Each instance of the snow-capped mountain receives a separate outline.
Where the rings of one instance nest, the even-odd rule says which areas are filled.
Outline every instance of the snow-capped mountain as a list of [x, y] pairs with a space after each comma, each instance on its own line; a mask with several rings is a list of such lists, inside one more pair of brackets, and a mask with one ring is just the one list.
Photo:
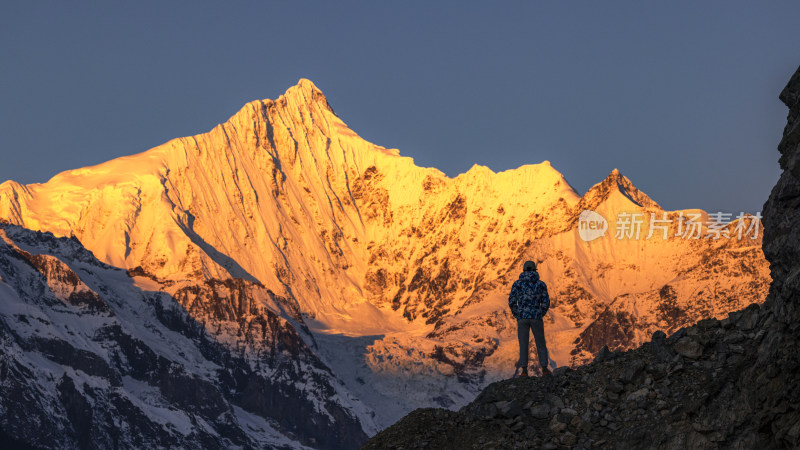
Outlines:
[[[102, 263], [128, 271], [95, 281], [110, 290], [120, 283], [140, 296], [157, 295], [181, 308], [215, 347], [235, 355], [263, 380], [317, 406], [320, 416], [301, 418], [319, 427], [342, 425], [341, 443], [352, 446], [417, 407], [434, 405], [451, 407], [466, 404], [486, 383], [509, 375], [517, 350], [514, 325], [505, 305], [508, 291], [526, 258], [536, 260], [554, 301], [545, 323], [551, 355], [557, 365], [578, 364], [593, 357], [605, 345], [617, 350], [633, 347], [658, 329], [669, 332], [707, 317], [717, 317], [764, 298], [770, 281], [759, 238], [733, 239], [737, 229], [759, 224], [752, 218], [716, 225], [703, 210], [665, 211], [616, 170], [581, 197], [548, 162], [497, 173], [479, 165], [452, 179], [435, 169], [417, 167], [411, 158], [363, 140], [337, 117], [321, 92], [306, 79], [275, 100], [255, 100], [208, 133], [177, 139], [143, 153], [59, 174], [44, 184], [23, 185], [10, 181], [0, 184], [0, 217], [11, 224], [76, 239]], [[235, 405], [265, 420], [285, 420], [271, 429], [310, 445], [324, 446], [321, 430], [291, 429], [294, 420], [275, 397], [243, 396], [244, 401], [264, 405], [258, 411]], [[581, 214], [586, 209], [612, 222], [605, 235], [587, 242], [580, 235]], [[615, 236], [619, 213], [642, 218], [640, 238]], [[698, 239], [680, 236], [691, 217], [703, 221]], [[664, 229], [647, 239], [647, 230], [658, 221]], [[226, 379], [207, 376], [210, 383], [224, 390]], [[707, 238], [722, 229], [729, 238]], [[285, 364], [291, 376], [274, 371]], [[69, 266], [69, 255], [54, 255]], [[8, 293], [26, 299], [14, 286]], [[314, 382], [299, 382], [313, 372]]]

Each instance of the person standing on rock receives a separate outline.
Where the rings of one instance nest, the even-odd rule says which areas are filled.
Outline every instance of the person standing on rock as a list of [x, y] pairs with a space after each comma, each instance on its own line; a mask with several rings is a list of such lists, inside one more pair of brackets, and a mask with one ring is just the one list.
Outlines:
[[[516, 367], [515, 376], [527, 376], [529, 345], [529, 330], [532, 330], [538, 353], [538, 358], [544, 375], [551, 375], [551, 371], [547, 368], [549, 359], [545, 339], [542, 319], [549, 309], [550, 301], [546, 285], [540, 278], [535, 263], [531, 261], [526, 261], [523, 266], [523, 271], [520, 275], [518, 280], [513, 283], [509, 296], [509, 307], [514, 318], [517, 319], [520, 354]], [[521, 368], [521, 373], [516, 374]]]

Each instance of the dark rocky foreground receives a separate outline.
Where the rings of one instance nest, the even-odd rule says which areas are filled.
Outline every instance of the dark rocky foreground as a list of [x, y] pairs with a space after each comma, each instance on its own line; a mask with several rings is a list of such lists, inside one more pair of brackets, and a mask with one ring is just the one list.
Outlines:
[[771, 266], [772, 282], [769, 295], [762, 306], [755, 304], [722, 320], [707, 319], [667, 337], [662, 333], [655, 333], [652, 341], [631, 352], [617, 353], [602, 351], [595, 361], [576, 370], [560, 369], [550, 377], [509, 380], [489, 385], [476, 400], [458, 412], [436, 409], [418, 409], [370, 440], [363, 449], [394, 448], [675, 448], [799, 448], [800, 442], [800, 357], [797, 352], [800, 329], [800, 257], [800, 68], [779, 96], [790, 110], [780, 147], [782, 175], [765, 205], [763, 250]]

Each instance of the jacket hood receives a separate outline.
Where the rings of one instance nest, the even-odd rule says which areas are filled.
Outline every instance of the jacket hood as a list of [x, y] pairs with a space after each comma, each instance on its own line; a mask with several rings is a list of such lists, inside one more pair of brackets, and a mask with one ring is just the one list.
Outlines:
[[524, 271], [520, 274], [519, 279], [522, 280], [529, 281], [531, 282], [535, 282], [539, 280], [539, 276], [538, 271]]

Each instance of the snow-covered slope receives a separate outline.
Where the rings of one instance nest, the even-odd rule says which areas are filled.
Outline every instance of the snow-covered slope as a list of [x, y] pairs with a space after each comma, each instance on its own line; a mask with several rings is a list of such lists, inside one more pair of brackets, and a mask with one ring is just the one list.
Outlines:
[[[36, 447], [53, 448], [328, 448], [353, 447], [362, 442], [371, 424], [358, 421], [365, 409], [317, 357], [301, 336], [303, 327], [294, 305], [258, 285], [249, 291], [263, 294], [246, 298], [235, 295], [248, 282], [241, 280], [212, 281], [179, 289], [175, 298], [162, 292], [141, 289], [125, 271], [99, 262], [74, 239], [59, 238], [4, 224], [0, 228], [0, 432], [5, 438]], [[193, 318], [191, 312], [204, 309], [203, 325]], [[239, 335], [235, 343], [218, 338]]]
[[[178, 299], [219, 343], [242, 350], [254, 365], [263, 355], [235, 330], [213, 321], [248, 321], [243, 305], [275, 297], [287, 300], [276, 303], [301, 331], [305, 322], [317, 339], [305, 338], [311, 348], [364, 404], [363, 411], [353, 406], [367, 435], [416, 407], [432, 405], [457, 406], [466, 403], [488, 381], [507, 375], [516, 349], [514, 326], [505, 306], [507, 292], [525, 259], [537, 260], [555, 305], [546, 320], [552, 358], [560, 365], [581, 363], [607, 344], [613, 348], [628, 348], [659, 327], [668, 331], [708, 316], [717, 316], [764, 297], [770, 280], [758, 239], [679, 239], [671, 227], [669, 239], [645, 239], [650, 212], [675, 219], [695, 210], [666, 212], [616, 170], [581, 197], [548, 162], [497, 173], [479, 165], [452, 179], [435, 169], [417, 167], [410, 158], [363, 140], [337, 117], [322, 93], [306, 79], [277, 99], [250, 102], [225, 123], [202, 135], [177, 139], [143, 153], [59, 174], [44, 184], [21, 185], [10, 180], [0, 186], [0, 218], [28, 228], [76, 238], [102, 262], [131, 271], [141, 289], [164, 291]], [[607, 235], [589, 243], [579, 238], [578, 223], [582, 210], [592, 210], [611, 220], [621, 211], [645, 215], [642, 239], [615, 239], [613, 224]]]

